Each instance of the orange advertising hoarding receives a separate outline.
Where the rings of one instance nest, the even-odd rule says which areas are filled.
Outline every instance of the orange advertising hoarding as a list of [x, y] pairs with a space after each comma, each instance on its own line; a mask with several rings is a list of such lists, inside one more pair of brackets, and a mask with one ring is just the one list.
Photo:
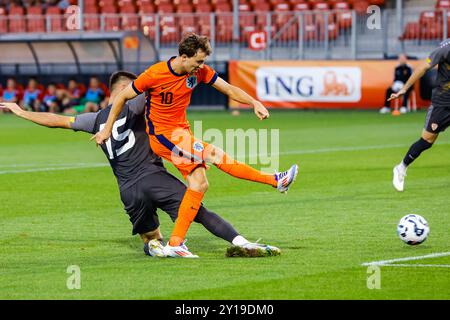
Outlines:
[[[396, 60], [391, 61], [230, 61], [229, 66], [229, 82], [245, 91], [262, 102], [265, 106], [273, 108], [327, 108], [378, 109], [384, 105], [386, 89], [393, 84], [395, 67], [399, 64]], [[428, 106], [431, 101], [421, 100], [419, 92], [419, 83], [415, 83], [414, 91], [418, 108]], [[413, 68], [421, 62], [417, 61], [408, 61], [409, 65]], [[244, 107], [234, 101], [230, 101], [230, 107]]]

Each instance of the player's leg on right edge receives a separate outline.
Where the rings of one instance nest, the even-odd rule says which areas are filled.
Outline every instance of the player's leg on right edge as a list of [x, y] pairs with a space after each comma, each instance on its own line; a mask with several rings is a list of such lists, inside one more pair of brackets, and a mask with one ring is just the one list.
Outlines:
[[409, 165], [415, 160], [419, 157], [422, 152], [432, 147], [438, 136], [438, 133], [433, 133], [428, 131], [424, 128], [421, 138], [412, 145], [401, 162], [393, 168], [393, 180], [392, 182], [395, 189], [401, 193], [404, 189], [404, 181], [406, 176], [406, 172]]

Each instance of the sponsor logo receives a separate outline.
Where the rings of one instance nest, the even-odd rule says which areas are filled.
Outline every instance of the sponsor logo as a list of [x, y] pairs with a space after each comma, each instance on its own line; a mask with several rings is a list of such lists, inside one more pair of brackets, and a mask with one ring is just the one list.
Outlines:
[[359, 67], [261, 67], [256, 71], [257, 91], [258, 98], [264, 101], [268, 101], [281, 102], [285, 101], [292, 102], [303, 102], [307, 101], [316, 102], [358, 102], [361, 98], [361, 71]]

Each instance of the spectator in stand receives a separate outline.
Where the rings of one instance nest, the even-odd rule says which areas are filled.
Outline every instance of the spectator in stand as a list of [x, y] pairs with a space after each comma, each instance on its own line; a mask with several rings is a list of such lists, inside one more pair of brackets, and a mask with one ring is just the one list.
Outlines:
[[65, 111], [65, 114], [75, 114], [87, 112], [97, 112], [100, 108], [103, 109], [104, 107], [104, 103], [106, 96], [105, 92], [103, 90], [100, 86], [100, 82], [97, 77], [94, 76], [90, 78], [90, 82], [89, 87], [85, 95], [81, 100], [79, 105], [73, 106]]
[[8, 78], [7, 81], [6, 88], [3, 90], [2, 101], [18, 103], [20, 97], [19, 96], [20, 91], [17, 87], [16, 80], [13, 78]]
[[55, 83], [50, 83], [48, 87], [47, 88], [46, 94], [43, 99], [41, 107], [41, 111], [42, 110], [46, 112], [57, 113], [61, 110], [61, 101], [58, 99], [57, 94], [57, 88]]
[[106, 94], [100, 86], [100, 82], [98, 78], [94, 76], [95, 77], [91, 77], [89, 87], [86, 93], [84, 98], [85, 102], [85, 107], [84, 112], [95, 112], [99, 110], [99, 104], [105, 99], [106, 95]]
[[[404, 54], [399, 54], [398, 61], [399, 65], [395, 69], [394, 76], [394, 80], [391, 86], [386, 91], [385, 106], [379, 110], [383, 114], [391, 112], [391, 102], [387, 100], [391, 97], [391, 94], [399, 92], [412, 74], [412, 69], [407, 63], [407, 56]], [[410, 94], [414, 87], [411, 87], [406, 93], [403, 97], [403, 101], [402, 105], [400, 109], [400, 113], [407, 113], [407, 105], [408, 99]]]
[[71, 5], [69, 1], [67, 0], [61, 0], [63, 1], [59, 1], [58, 6], [61, 10], [65, 10]]
[[74, 114], [78, 112], [72, 108], [75, 106], [80, 105], [81, 98], [83, 93], [75, 78], [71, 78], [68, 83], [67, 89], [59, 89], [57, 92], [58, 97], [61, 102], [63, 112], [69, 114]]
[[21, 107], [27, 110], [39, 111], [43, 111], [41, 109], [41, 102], [40, 100], [42, 93], [40, 89], [39, 91], [37, 79], [33, 77], [29, 79], [28, 85], [25, 91], [24, 90], [24, 94], [22, 102]]
[[[5, 102], [11, 102], [18, 103], [19, 99], [20, 92], [17, 87], [15, 78], [8, 78], [7, 80], [6, 87], [3, 91], [3, 93], [1, 97], [1, 100]], [[5, 109], [1, 109], [3, 110], [0, 110], [0, 113], [5, 113], [9, 112]]]

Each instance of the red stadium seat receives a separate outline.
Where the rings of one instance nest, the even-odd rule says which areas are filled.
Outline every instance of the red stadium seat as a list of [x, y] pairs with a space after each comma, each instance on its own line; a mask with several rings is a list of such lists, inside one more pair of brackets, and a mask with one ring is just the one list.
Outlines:
[[138, 12], [142, 14], [152, 14], [156, 12], [155, 6], [152, 4], [145, 4], [141, 6], [140, 5]]
[[336, 18], [337, 24], [339, 29], [341, 29], [345, 30], [350, 28], [352, 24], [352, 15], [351, 11], [347, 10], [338, 10], [340, 11], [336, 12]]
[[340, 2], [335, 2], [333, 6], [333, 9], [346, 10], [348, 10], [350, 7], [348, 3], [349, 2], [342, 1], [338, 1]]
[[44, 16], [42, 13], [42, 7], [38, 6], [36, 7], [29, 7], [27, 11], [27, 26], [28, 32], [45, 32], [46, 28], [45, 27], [45, 23]]
[[136, 9], [134, 6], [130, 5], [124, 5], [119, 8], [120, 13], [121, 23], [121, 29], [124, 30], [138, 30], [139, 28], [139, 18], [136, 13]]
[[117, 13], [117, 8], [113, 5], [107, 4], [109, 5], [104, 5], [101, 10], [103, 15], [104, 27], [105, 31], [116, 31], [120, 30], [120, 22], [121, 18]]
[[241, 3], [239, 6], [239, 15], [240, 13], [239, 20], [239, 24], [241, 28], [245, 29], [245, 31], [248, 35], [253, 26], [254, 29], [255, 23], [255, 14], [253, 14], [250, 5], [247, 3]]
[[296, 11], [303, 11], [310, 10], [309, 4], [305, 3], [296, 3], [295, 5], [294, 3], [293, 10]]
[[24, 16], [24, 11], [23, 7], [13, 6], [12, 5], [9, 9], [9, 31], [14, 33], [19, 32], [26, 32], [26, 26]]
[[418, 22], [410, 22], [406, 24], [405, 29], [401, 37], [400, 36], [400, 40], [412, 40], [419, 39], [420, 35], [420, 26]]
[[179, 4], [181, 5], [177, 6], [176, 12], [179, 13], [191, 13], [195, 10], [193, 10], [193, 6], [190, 4]]
[[215, 12], [232, 12], [232, 8], [230, 4], [227, 2], [223, 3], [220, 3], [216, 4], [215, 8]]
[[330, 9], [328, 3], [324, 2], [318, 2], [314, 4], [313, 7], [314, 10], [328, 10]]
[[436, 8], [443, 9], [450, 9], [450, 0], [438, 0], [436, 4]]
[[256, 14], [256, 25], [259, 26], [266, 26], [267, 24], [267, 13], [271, 11], [271, 8], [269, 3], [265, 2], [260, 2], [254, 5], [254, 10]]
[[175, 9], [173, 5], [171, 4], [162, 4], [158, 6], [157, 12], [161, 14], [164, 13], [174, 13], [175, 11]]
[[212, 8], [210, 4], [200, 4], [195, 7], [195, 12], [202, 13], [208, 13], [212, 12]]
[[60, 32], [64, 30], [64, 17], [61, 12], [61, 8], [54, 6], [46, 8], [46, 14], [48, 18], [49, 20], [50, 18], [50, 31], [55, 32]]
[[0, 7], [0, 33], [6, 33], [7, 31], [7, 23], [6, 10], [2, 7]]
[[367, 14], [367, 9], [369, 5], [369, 2], [365, 0], [355, 0], [355, 2], [353, 4], [353, 8], [359, 15], [363, 15]]

